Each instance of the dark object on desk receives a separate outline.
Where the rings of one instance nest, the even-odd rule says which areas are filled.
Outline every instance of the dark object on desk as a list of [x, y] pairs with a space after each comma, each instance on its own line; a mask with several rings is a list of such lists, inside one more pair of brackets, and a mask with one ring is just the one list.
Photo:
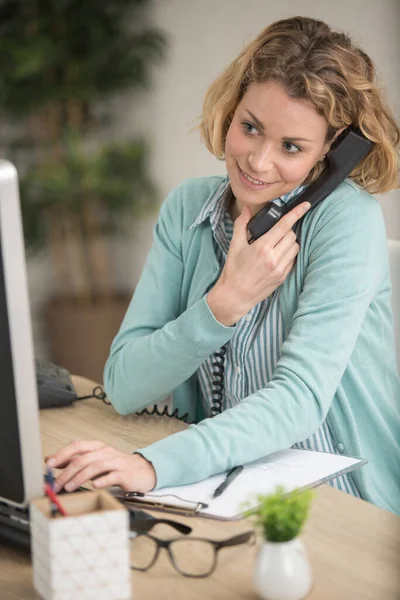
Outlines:
[[69, 371], [64, 368], [47, 361], [40, 359], [36, 359], [36, 376], [38, 393], [39, 407], [40, 409], [61, 407], [70, 405], [78, 399], [76, 391], [71, 380]]
[[129, 509], [130, 530], [135, 532], [142, 533], [150, 531], [156, 524], [165, 524], [170, 526], [185, 535], [191, 533], [192, 529], [191, 527], [173, 520], [155, 517], [141, 510], [125, 507]]
[[244, 466], [240, 465], [231, 469], [228, 473], [225, 480], [218, 486], [214, 492], [213, 497], [214, 498], [220, 496], [242, 471]]
[[78, 400], [83, 400], [93, 398], [103, 401], [107, 405], [111, 404], [102, 386], [95, 386], [89, 395], [78, 397], [70, 376], [70, 372], [65, 368], [45, 360], [40, 359], [36, 359], [36, 374], [38, 395], [39, 409], [56, 408], [70, 405]]
[[[29, 507], [20, 507], [6, 503], [0, 500], [0, 545], [7, 544], [24, 550], [30, 552], [31, 548], [30, 519]], [[88, 491], [88, 488], [80, 487], [73, 492]], [[58, 495], [69, 494], [64, 489]], [[44, 483], [47, 483], [46, 474], [44, 476]]]

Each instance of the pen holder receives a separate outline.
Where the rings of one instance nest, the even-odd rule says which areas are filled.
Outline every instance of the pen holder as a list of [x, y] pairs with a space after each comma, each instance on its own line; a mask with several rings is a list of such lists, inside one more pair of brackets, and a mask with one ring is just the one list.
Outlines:
[[123, 600], [131, 598], [131, 579], [129, 549], [129, 518], [128, 511], [106, 491], [89, 491], [62, 495], [59, 499], [68, 516], [52, 516], [50, 504], [47, 498], [38, 498], [30, 504], [31, 540], [34, 587], [45, 600], [81, 600], [85, 599], [108, 600]]

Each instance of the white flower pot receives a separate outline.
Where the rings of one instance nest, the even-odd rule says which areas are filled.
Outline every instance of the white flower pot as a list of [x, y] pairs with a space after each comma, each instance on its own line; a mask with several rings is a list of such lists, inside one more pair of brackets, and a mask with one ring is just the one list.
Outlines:
[[287, 542], [273, 542], [265, 541], [261, 547], [257, 559], [254, 578], [255, 588], [263, 600], [301, 600], [310, 592], [313, 584], [312, 572], [306, 552], [302, 542], [299, 537]]

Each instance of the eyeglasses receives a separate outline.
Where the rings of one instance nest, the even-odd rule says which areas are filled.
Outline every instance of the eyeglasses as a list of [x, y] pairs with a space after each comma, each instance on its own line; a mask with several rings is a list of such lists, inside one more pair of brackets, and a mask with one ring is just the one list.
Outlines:
[[216, 567], [217, 561], [217, 554], [220, 549], [256, 541], [254, 531], [251, 530], [224, 540], [218, 541], [196, 537], [178, 537], [166, 540], [159, 538], [147, 532], [157, 523], [164, 523], [170, 525], [185, 536], [191, 532], [191, 528], [178, 522], [164, 519], [159, 519], [147, 520], [135, 520], [134, 527], [135, 531], [131, 532], [131, 568], [140, 571], [147, 571], [155, 564], [161, 548], [167, 550], [171, 563], [177, 572], [187, 577], [203, 578], [212, 574]]

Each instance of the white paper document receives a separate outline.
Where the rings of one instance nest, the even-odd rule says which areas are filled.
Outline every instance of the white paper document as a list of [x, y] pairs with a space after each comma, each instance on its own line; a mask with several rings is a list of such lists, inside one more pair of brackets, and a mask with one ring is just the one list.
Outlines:
[[213, 476], [200, 482], [188, 485], [165, 488], [147, 494], [142, 498], [143, 502], [153, 502], [160, 501], [167, 507], [183, 507], [187, 504], [205, 503], [208, 508], [202, 508], [197, 514], [216, 518], [229, 519], [239, 518], [243, 512], [243, 503], [248, 502], [250, 507], [255, 507], [257, 503], [257, 495], [273, 493], [278, 485], [282, 485], [287, 492], [298, 488], [313, 487], [366, 464], [366, 460], [346, 456], [300, 449], [289, 449], [272, 454], [264, 458], [245, 465], [243, 470], [219, 497], [212, 499], [214, 491], [225, 479], [226, 473]]

